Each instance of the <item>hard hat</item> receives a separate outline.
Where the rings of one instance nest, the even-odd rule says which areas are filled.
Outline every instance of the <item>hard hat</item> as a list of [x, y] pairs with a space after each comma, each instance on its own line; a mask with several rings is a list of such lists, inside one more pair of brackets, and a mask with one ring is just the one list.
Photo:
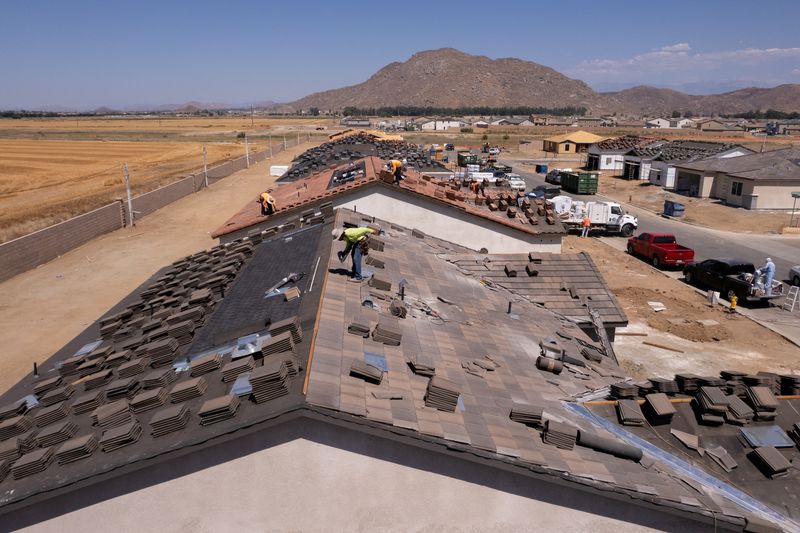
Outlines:
[[332, 236], [334, 240], [338, 240], [341, 236], [343, 234], [343, 230], [340, 228], [336, 228], [332, 230]]

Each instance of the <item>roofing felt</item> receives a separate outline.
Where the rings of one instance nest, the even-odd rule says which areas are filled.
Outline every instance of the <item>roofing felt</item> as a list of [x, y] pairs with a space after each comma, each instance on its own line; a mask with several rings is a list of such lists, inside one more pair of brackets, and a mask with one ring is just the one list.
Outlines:
[[[411, 170], [406, 172], [407, 177], [399, 186], [391, 184], [392, 178], [388, 175], [388, 184], [381, 176], [385, 161], [376, 157], [367, 157], [326, 170], [297, 181], [280, 185], [271, 192], [276, 201], [276, 212], [269, 216], [261, 215], [260, 205], [255, 199], [247, 204], [224, 224], [212, 232], [212, 237], [216, 238], [251, 227], [268, 227], [271, 220], [304, 213], [338, 196], [373, 187], [384, 187], [407, 194], [410, 201], [420, 197], [455, 208], [475, 216], [531, 235], [550, 234], [566, 234], [566, 229], [556, 220], [548, 221], [548, 216], [535, 210], [528, 216], [523, 211], [514, 210], [511, 215], [508, 210], [511, 191], [506, 188], [487, 187], [487, 198], [470, 194], [464, 183], [433, 178]], [[337, 186], [331, 186], [332, 175], [354, 165], [363, 163], [366, 171], [353, 180]], [[504, 205], [499, 204], [504, 196], [506, 201]]]
[[458, 266], [461, 271], [485, 283], [495, 284], [578, 323], [591, 323], [587, 305], [596, 310], [606, 325], [627, 325], [627, 318], [623, 309], [605, 282], [589, 254], [583, 252], [576, 254], [531, 253], [527, 254], [449, 254], [443, 257]]
[[800, 180], [800, 148], [791, 147], [788, 148], [730, 158], [700, 160], [680, 165], [681, 168], [706, 172], [718, 172], [749, 179], [760, 180]]
[[559, 143], [564, 142], [572, 142], [578, 144], [591, 144], [599, 142], [603, 140], [603, 137], [585, 131], [579, 130], [580, 131], [570, 132], [563, 134], [546, 138], [544, 141], [547, 142]]
[[738, 147], [734, 144], [699, 141], [690, 141], [678, 140], [652, 144], [645, 147], [631, 149], [630, 154], [645, 159], [656, 159], [673, 163], [694, 161], [701, 159], [705, 159]]

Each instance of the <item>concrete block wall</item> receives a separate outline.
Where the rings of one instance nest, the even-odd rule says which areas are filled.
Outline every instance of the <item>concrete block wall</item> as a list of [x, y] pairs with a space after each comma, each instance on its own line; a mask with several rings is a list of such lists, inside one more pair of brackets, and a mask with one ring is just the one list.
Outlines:
[[193, 176], [181, 180], [133, 198], [132, 203], [135, 216], [134, 219], [143, 217], [169, 204], [195, 192], [195, 181]]
[[4, 281], [12, 277], [49, 261], [101, 235], [123, 227], [123, 211], [120, 201], [105, 206], [0, 245], [0, 281]]

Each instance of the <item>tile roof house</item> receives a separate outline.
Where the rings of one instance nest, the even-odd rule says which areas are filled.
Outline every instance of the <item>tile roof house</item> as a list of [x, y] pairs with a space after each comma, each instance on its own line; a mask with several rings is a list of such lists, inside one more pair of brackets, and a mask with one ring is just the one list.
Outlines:
[[590, 170], [611, 170], [622, 171], [624, 163], [624, 156], [633, 149], [642, 148], [654, 143], [664, 141], [664, 139], [652, 137], [644, 137], [633, 135], [628, 135], [606, 139], [593, 144], [587, 149], [587, 168]]
[[581, 153], [586, 152], [591, 145], [603, 140], [603, 137], [587, 132], [579, 130], [580, 131], [571, 132], [547, 138], [543, 141], [543, 151], [559, 154], [562, 153]]
[[385, 218], [475, 250], [485, 248], [494, 253], [539, 251], [559, 253], [566, 230], [542, 205], [526, 203], [520, 207], [516, 204], [517, 196], [508, 189], [488, 187], [486, 197], [473, 195], [460, 181], [441, 180], [410, 170], [406, 172], [408, 178], [398, 186], [392, 184], [393, 178], [384, 168], [384, 161], [376, 157], [367, 157], [277, 187], [271, 193], [277, 201], [277, 210], [272, 216], [262, 216], [258, 202], [254, 199], [211, 235], [223, 242], [230, 242], [252, 233], [271, 228], [278, 232], [282, 226], [293, 226], [340, 207], [354, 209], [366, 215]]
[[623, 178], [628, 179], [648, 180], [654, 184], [669, 189], [676, 189], [676, 165], [709, 158], [721, 159], [738, 157], [744, 155], [754, 153], [750, 149], [735, 144], [701, 141], [676, 140], [651, 143], [645, 146], [632, 148], [624, 157], [623, 170]]
[[677, 165], [677, 186], [696, 196], [718, 198], [729, 204], [750, 209], [792, 209], [794, 202], [792, 193], [800, 190], [800, 149], [793, 147], [761, 153], [755, 153], [734, 158], [701, 160]]
[[[416, 529], [441, 523], [486, 530], [501, 524], [524, 529], [534, 515], [538, 526], [568, 530], [632, 530], [645, 527], [689, 531], [779, 527], [796, 531], [799, 511], [787, 490], [765, 499], [763, 490], [791, 487], [796, 478], [773, 454], [761, 453], [785, 478], [764, 481], [764, 475], [742, 464], [733, 476], [721, 476], [709, 465], [690, 465], [675, 447], [655, 448], [642, 431], [616, 427], [595, 400], [633, 397], [646, 387], [633, 385], [603, 343], [593, 342], [572, 320], [505, 289], [502, 283], [485, 284], [447, 256], [471, 253], [464, 248], [381, 220], [385, 233], [374, 239], [366, 266], [374, 274], [369, 283], [355, 284], [342, 274], [330, 228], [365, 223], [360, 213], [341, 210], [324, 220], [273, 236], [258, 235], [187, 257], [165, 268], [51, 358], [0, 398], [0, 522], [8, 531], [29, 525], [44, 531], [125, 529], [173, 531], [239, 529]], [[755, 389], [760, 418], [772, 409], [784, 423], [794, 422], [792, 400], [776, 400]], [[740, 487], [752, 479], [764, 485], [757, 494], [743, 497]], [[619, 401], [627, 421], [636, 420], [638, 406]], [[724, 458], [711, 439], [702, 445]], [[726, 440], [725, 449], [742, 444]], [[533, 258], [526, 267], [542, 267]]]

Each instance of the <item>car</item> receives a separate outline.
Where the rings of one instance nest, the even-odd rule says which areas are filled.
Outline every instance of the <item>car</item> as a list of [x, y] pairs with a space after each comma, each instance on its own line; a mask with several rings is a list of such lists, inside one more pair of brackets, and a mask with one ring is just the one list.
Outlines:
[[791, 284], [795, 286], [800, 286], [800, 264], [795, 266], [791, 267], [788, 278]]
[[561, 191], [560, 187], [551, 187], [544, 185], [540, 185], [533, 188], [530, 192], [526, 193], [526, 196], [530, 198], [544, 198], [548, 200], [560, 195]]
[[527, 187], [525, 182], [519, 174], [509, 173], [504, 176], [508, 183], [508, 185], [512, 190], [519, 191], [524, 191]]
[[500, 149], [496, 147], [492, 147], [494, 148], [490, 148], [488, 152], [491, 155], [499, 155], [500, 153]]
[[747, 301], [762, 302], [782, 296], [783, 290], [783, 284], [777, 281], [773, 283], [771, 294], [767, 295], [757, 282], [757, 273], [754, 265], [744, 260], [736, 258], [719, 258], [711, 259], [688, 265], [683, 269], [684, 279], [687, 283], [709, 288], [718, 292], [729, 301], [735, 296], [741, 302]]

